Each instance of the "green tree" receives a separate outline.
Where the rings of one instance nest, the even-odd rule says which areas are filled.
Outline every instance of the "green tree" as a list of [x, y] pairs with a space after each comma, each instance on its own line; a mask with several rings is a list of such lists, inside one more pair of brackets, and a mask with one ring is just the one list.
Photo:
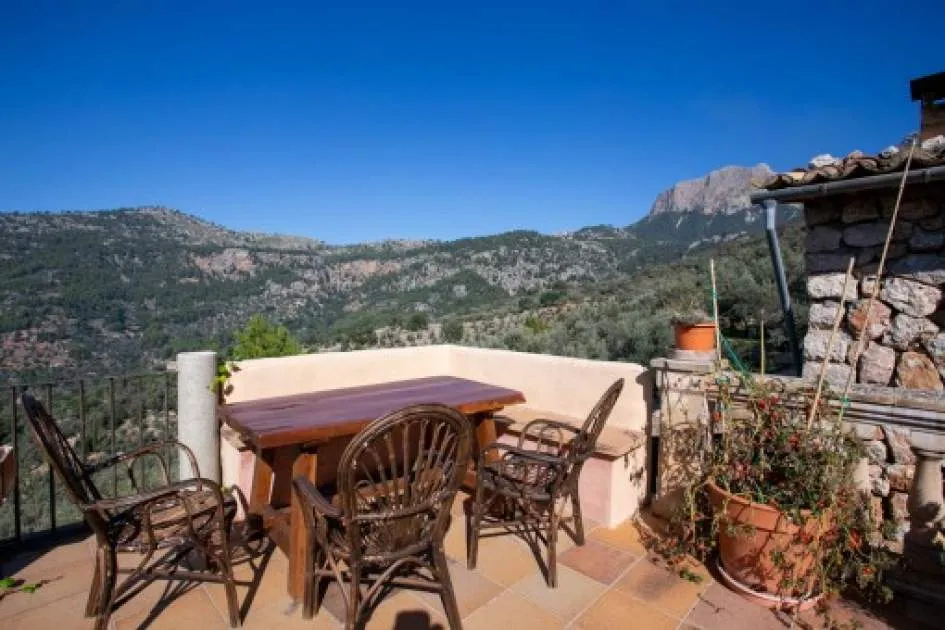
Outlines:
[[411, 331], [419, 331], [427, 328], [429, 323], [428, 316], [422, 312], [416, 312], [410, 316], [407, 322], [407, 329]]
[[285, 356], [299, 354], [303, 351], [300, 343], [294, 338], [284, 326], [274, 324], [258, 314], [251, 317], [245, 328], [236, 332], [236, 343], [231, 354], [235, 360], [244, 360], [257, 358]]
[[464, 331], [462, 323], [460, 321], [453, 319], [445, 321], [442, 326], [442, 332], [444, 337], [448, 342], [455, 343], [461, 342], [464, 335]]

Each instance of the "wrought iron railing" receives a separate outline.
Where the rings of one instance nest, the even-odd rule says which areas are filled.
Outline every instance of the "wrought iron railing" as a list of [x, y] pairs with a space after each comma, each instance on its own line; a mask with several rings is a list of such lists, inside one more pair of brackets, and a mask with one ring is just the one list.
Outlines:
[[[0, 509], [0, 547], [44, 537], [75, 526], [83, 521], [80, 512], [69, 500], [29, 432], [24, 412], [19, 399], [21, 393], [28, 390], [47, 407], [81, 458], [92, 462], [118, 452], [129, 450], [147, 442], [177, 436], [177, 389], [175, 373], [167, 371], [152, 373], [40, 383], [27, 386], [9, 385], [0, 388], [0, 444], [11, 445], [17, 466], [16, 485]], [[118, 496], [130, 482], [114, 468], [95, 476], [95, 482], [102, 492]], [[175, 464], [170, 471], [177, 473]]]

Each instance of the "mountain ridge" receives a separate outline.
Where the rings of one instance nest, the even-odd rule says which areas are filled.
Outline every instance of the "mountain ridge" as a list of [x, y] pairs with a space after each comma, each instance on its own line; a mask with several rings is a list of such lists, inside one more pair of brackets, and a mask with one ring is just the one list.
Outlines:
[[0, 375], [30, 369], [98, 366], [104, 370], [124, 370], [136, 361], [147, 365], [181, 350], [227, 343], [228, 336], [255, 312], [284, 323], [310, 343], [319, 344], [345, 336], [369, 341], [375, 329], [402, 326], [407, 313], [421, 313], [430, 319], [491, 317], [498, 312], [513, 312], [554, 305], [571, 292], [620, 281], [645, 268], [670, 262], [761, 230], [756, 209], [731, 210], [748, 191], [733, 188], [729, 178], [709, 175], [704, 181], [722, 188], [707, 195], [715, 200], [732, 191], [726, 212], [658, 212], [624, 228], [598, 224], [557, 236], [526, 229], [446, 241], [397, 240], [336, 246], [306, 237], [238, 231], [162, 206], [62, 213], [0, 213], [0, 363]]

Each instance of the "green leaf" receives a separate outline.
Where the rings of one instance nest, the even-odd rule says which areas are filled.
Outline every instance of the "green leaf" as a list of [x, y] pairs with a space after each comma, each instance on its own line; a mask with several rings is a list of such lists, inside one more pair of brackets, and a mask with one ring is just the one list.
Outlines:
[[16, 582], [12, 577], [8, 577], [0, 579], [0, 588], [8, 589], [13, 588]]
[[20, 590], [27, 593], [33, 593], [40, 587], [40, 583], [35, 583], [31, 584], [27, 584], [22, 586]]

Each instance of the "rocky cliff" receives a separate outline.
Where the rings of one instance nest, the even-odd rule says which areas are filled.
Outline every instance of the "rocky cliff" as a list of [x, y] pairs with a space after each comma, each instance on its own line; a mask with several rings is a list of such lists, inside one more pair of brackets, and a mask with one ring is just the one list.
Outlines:
[[669, 213], [696, 213], [705, 215], [732, 214], [742, 211], [750, 206], [749, 196], [752, 181], [763, 181], [772, 175], [771, 169], [765, 163], [752, 167], [729, 166], [713, 171], [704, 177], [681, 181], [658, 195], [648, 215], [653, 216]]

